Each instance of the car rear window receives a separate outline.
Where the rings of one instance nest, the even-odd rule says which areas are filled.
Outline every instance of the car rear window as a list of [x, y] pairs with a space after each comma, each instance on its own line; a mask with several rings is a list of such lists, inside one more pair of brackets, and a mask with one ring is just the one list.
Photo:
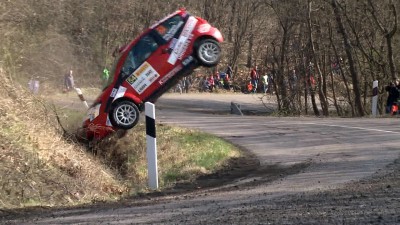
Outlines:
[[182, 26], [184, 23], [183, 19], [180, 15], [176, 15], [166, 20], [159, 25], [154, 29], [160, 36], [162, 36], [165, 41], [169, 41], [178, 31]]

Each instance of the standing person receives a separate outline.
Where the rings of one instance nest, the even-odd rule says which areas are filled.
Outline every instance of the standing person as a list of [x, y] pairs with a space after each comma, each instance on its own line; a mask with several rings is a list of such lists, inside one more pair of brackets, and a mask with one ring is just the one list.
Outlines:
[[223, 78], [223, 86], [226, 90], [230, 90], [231, 86], [230, 75], [226, 74], [225, 75]]
[[223, 72], [219, 73], [221, 72], [217, 72], [215, 75], [214, 79], [215, 85], [217, 88], [222, 88], [221, 79], [221, 74], [225, 74]]
[[209, 84], [210, 88], [211, 93], [212, 92], [215, 86], [214, 76], [211, 74], [208, 79]]
[[189, 89], [191, 85], [191, 83], [188, 77], [184, 77], [183, 81], [183, 85], [184, 93], [189, 93]]
[[38, 94], [39, 90], [39, 77], [36, 77], [36, 79], [32, 77], [28, 83], [28, 86], [30, 90], [33, 94]]
[[210, 86], [209, 81], [207, 77], [207, 76], [204, 75], [204, 76], [201, 83], [202, 87], [201, 85], [201, 90], [205, 92], [208, 92], [210, 90]]
[[385, 89], [388, 93], [388, 95], [386, 105], [386, 113], [391, 113], [392, 109], [392, 107], [397, 101], [399, 97], [399, 91], [396, 86], [394, 82], [390, 82], [388, 86], [385, 87]]
[[268, 91], [269, 83], [269, 81], [270, 79], [268, 73], [267, 73], [262, 77], [263, 79], [262, 78], [263, 84], [263, 91], [265, 95]]
[[[400, 80], [398, 79], [395, 80], [395, 85], [396, 87], [399, 91], [400, 94]], [[400, 96], [399, 95], [399, 97], [400, 97]]]
[[181, 80], [180, 79], [176, 85], [175, 90], [175, 92], [179, 92], [181, 95], [183, 91], [182, 87], [183, 85], [183, 81]]
[[250, 73], [251, 82], [253, 87], [253, 93], [256, 93], [257, 91], [258, 79], [259, 81], [258, 67], [256, 66], [254, 67], [253, 68]]
[[277, 74], [276, 70], [274, 69], [272, 69], [269, 75], [269, 91], [272, 95], [273, 94], [276, 92], [276, 87], [275, 89], [276, 85], [275, 82]]
[[73, 72], [72, 68], [69, 72], [70, 73], [65, 74], [64, 79], [64, 87], [65, 92], [69, 92], [70, 91], [74, 88], [75, 88], [73, 73]]
[[104, 68], [101, 79], [102, 81], [102, 85], [104, 89], [107, 85], [109, 78], [109, 70], [106, 68]]

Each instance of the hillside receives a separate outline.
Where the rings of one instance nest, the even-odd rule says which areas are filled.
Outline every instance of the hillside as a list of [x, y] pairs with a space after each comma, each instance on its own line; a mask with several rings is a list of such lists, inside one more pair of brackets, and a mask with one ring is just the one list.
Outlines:
[[43, 100], [36, 98], [23, 90], [14, 86], [2, 70], [0, 76], [1, 81], [0, 86], [0, 172], [1, 176], [0, 183], [0, 208], [10, 208], [34, 205], [54, 205], [75, 204], [106, 199], [112, 196], [118, 197], [123, 192], [125, 188], [111, 171], [106, 168], [82, 147], [66, 140], [62, 136], [53, 111]]

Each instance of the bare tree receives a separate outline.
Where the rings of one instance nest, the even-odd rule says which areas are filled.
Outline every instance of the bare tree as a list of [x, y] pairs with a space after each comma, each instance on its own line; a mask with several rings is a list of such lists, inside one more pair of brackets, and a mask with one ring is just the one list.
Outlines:
[[349, 68], [352, 80], [353, 89], [354, 93], [356, 109], [358, 114], [358, 116], [364, 116], [364, 112], [363, 107], [361, 100], [361, 98], [359, 82], [358, 74], [356, 70], [352, 49], [353, 49], [352, 45], [348, 36], [348, 34], [342, 20], [341, 10], [337, 0], [332, 0], [331, 3], [335, 16], [338, 27], [339, 30], [342, 35], [343, 40], [347, 57]]
[[329, 116], [328, 105], [325, 94], [323, 91], [322, 86], [322, 79], [323, 75], [317, 58], [318, 58], [314, 42], [313, 33], [313, 29], [311, 17], [312, 5], [312, 0], [308, 0], [308, 14], [307, 21], [309, 37], [311, 47], [311, 51], [313, 56], [313, 60], [316, 70], [317, 68], [318, 80], [318, 90], [319, 98], [323, 113], [324, 116]]
[[[370, 13], [372, 16], [373, 20], [379, 29], [380, 31], [384, 36], [386, 40], [387, 48], [387, 56], [391, 74], [391, 77], [393, 80], [397, 78], [397, 73], [396, 66], [394, 62], [393, 51], [393, 44], [392, 44], [395, 33], [396, 35], [398, 25], [398, 21], [396, 8], [392, 0], [389, 3], [389, 10], [392, 17], [394, 21], [391, 28], [390, 29], [384, 26], [382, 22], [379, 19], [377, 15], [377, 10], [375, 6], [376, 2], [372, 2], [371, 0], [368, 0], [368, 5], [369, 5], [368, 9]], [[385, 13], [387, 13], [386, 10]]]

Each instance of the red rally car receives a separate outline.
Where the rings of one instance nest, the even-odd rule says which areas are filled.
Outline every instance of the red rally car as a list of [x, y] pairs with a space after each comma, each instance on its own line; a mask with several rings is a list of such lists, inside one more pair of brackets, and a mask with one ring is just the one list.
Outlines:
[[111, 70], [109, 84], [95, 101], [89, 110], [83, 125], [87, 139], [100, 139], [117, 130], [126, 130], [135, 126], [139, 118], [139, 112], [143, 111], [145, 101], [153, 102], [183, 77], [189, 75], [196, 68], [200, 66], [211, 67], [218, 65], [221, 55], [221, 49], [219, 43], [223, 41], [222, 34], [217, 28], [213, 27], [204, 19], [190, 15], [185, 9], [181, 9], [166, 17], [150, 27], [137, 38], [124, 47]]

